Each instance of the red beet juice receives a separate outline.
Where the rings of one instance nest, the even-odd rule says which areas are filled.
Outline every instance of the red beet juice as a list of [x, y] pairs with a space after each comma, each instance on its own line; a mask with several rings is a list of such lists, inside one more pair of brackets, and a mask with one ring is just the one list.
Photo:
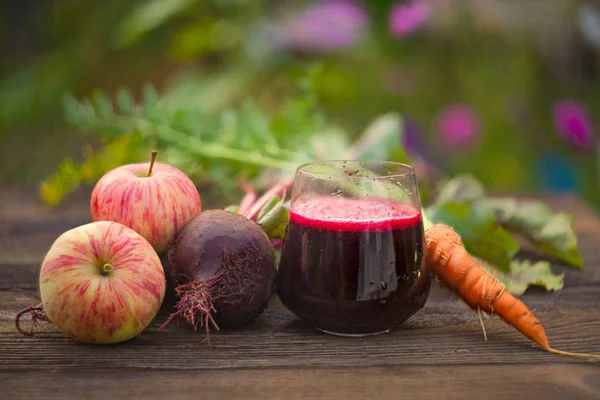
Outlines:
[[424, 231], [420, 211], [414, 206], [389, 200], [318, 197], [305, 200], [297, 200], [292, 206], [276, 282], [278, 294], [284, 305], [306, 322], [322, 330], [332, 333], [352, 335], [384, 332], [401, 323], [424, 306], [430, 287], [430, 280], [423, 256]]

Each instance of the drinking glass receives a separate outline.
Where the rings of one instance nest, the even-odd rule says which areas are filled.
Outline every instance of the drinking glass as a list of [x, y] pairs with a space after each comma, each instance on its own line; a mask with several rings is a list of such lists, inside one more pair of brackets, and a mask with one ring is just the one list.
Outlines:
[[289, 221], [283, 243], [276, 285], [279, 297], [285, 306], [310, 325], [327, 333], [346, 336], [360, 336], [385, 333], [411, 316], [424, 306], [430, 291], [430, 275], [424, 261], [424, 233], [418, 189], [413, 168], [409, 165], [386, 161], [342, 161], [317, 162], [301, 165], [296, 172]]

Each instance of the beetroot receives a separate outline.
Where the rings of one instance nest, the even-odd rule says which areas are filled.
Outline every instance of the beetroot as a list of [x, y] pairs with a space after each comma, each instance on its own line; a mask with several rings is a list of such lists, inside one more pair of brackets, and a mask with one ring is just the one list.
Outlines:
[[165, 324], [177, 316], [181, 316], [195, 328], [203, 327], [208, 335], [211, 327], [217, 330], [221, 327], [238, 327], [252, 322], [266, 307], [273, 291], [276, 273], [276, 260], [275, 251], [268, 237], [259, 225], [241, 215], [223, 210], [211, 210], [203, 212], [194, 218], [185, 226], [169, 251], [169, 259], [171, 266], [171, 278], [177, 300], [174, 311]]

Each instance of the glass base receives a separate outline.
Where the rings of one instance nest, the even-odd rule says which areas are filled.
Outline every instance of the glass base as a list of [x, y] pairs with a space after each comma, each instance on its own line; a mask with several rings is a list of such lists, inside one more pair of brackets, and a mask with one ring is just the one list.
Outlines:
[[317, 327], [316, 329], [324, 333], [329, 334], [334, 336], [345, 337], [351, 337], [355, 338], [371, 336], [375, 336], [389, 333], [391, 329], [386, 330], [382, 331], [367, 333], [342, 333], [334, 332], [323, 329]]

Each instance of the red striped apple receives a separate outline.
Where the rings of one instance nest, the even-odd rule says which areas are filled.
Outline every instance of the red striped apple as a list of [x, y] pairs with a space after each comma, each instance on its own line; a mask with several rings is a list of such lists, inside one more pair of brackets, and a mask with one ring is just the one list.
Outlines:
[[90, 223], [65, 232], [53, 243], [43, 262], [40, 273], [40, 291], [44, 310], [52, 323], [67, 335], [82, 342], [93, 343], [118, 343], [135, 337], [145, 329], [157, 314], [165, 295], [165, 274], [158, 255], [147, 241], [133, 230], [115, 222], [102, 221]]
[[103, 176], [97, 183], [92, 193], [91, 200], [91, 212], [93, 221], [105, 220], [118, 222], [131, 228], [140, 234], [160, 253], [164, 252], [173, 241], [184, 225], [201, 212], [201, 203], [200, 196], [193, 182], [182, 172], [174, 167], [160, 163], [155, 163], [156, 152], [152, 152], [152, 162], [126, 165], [114, 169]]

